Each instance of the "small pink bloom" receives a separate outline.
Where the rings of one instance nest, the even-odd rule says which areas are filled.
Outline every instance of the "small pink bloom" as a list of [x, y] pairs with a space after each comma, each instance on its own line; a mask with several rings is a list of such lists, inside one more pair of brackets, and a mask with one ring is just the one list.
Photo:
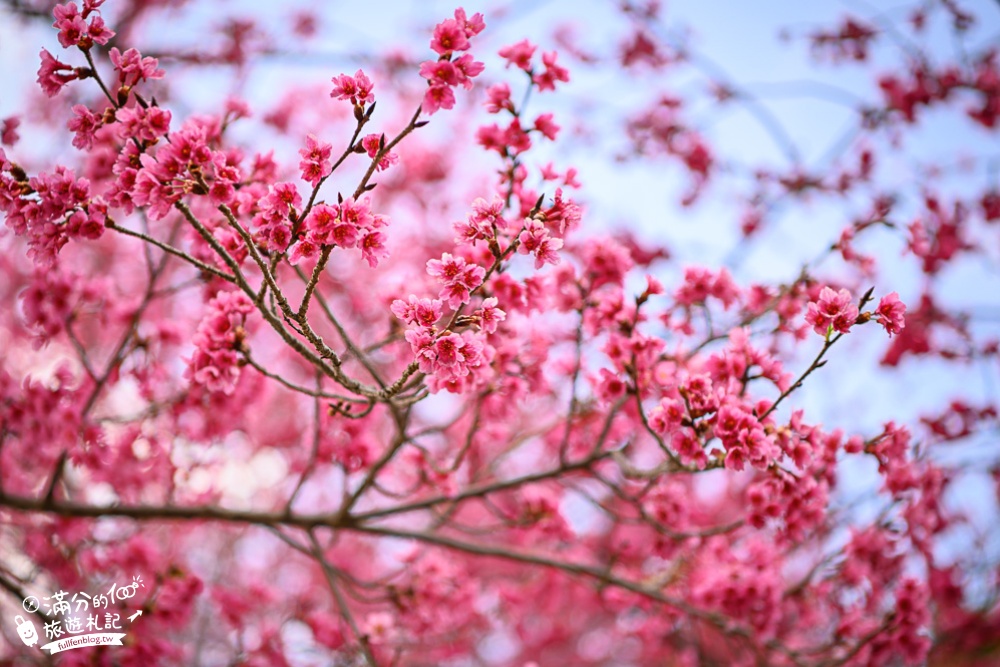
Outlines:
[[599, 400], [606, 405], [613, 403], [625, 395], [627, 387], [624, 381], [615, 373], [607, 369], [602, 368], [595, 387], [595, 391]]
[[101, 118], [92, 112], [84, 105], [79, 104], [73, 106], [72, 111], [76, 116], [67, 123], [68, 129], [74, 132], [75, 136], [72, 142], [73, 146], [82, 150], [87, 150], [93, 147], [94, 138], [94, 134], [101, 126]]
[[534, 129], [540, 132], [547, 138], [554, 141], [560, 128], [560, 126], [553, 122], [553, 114], [549, 113], [542, 114], [537, 117], [534, 124]]
[[308, 239], [301, 239], [293, 246], [289, 256], [289, 260], [293, 265], [298, 263], [302, 260], [315, 258], [319, 253], [319, 249], [317, 245]]
[[482, 73], [485, 69], [484, 63], [477, 61], [469, 54], [466, 54], [453, 61], [455, 69], [457, 73], [458, 79], [462, 86], [468, 90], [473, 87], [472, 79]]
[[487, 89], [487, 96], [488, 100], [485, 105], [489, 113], [498, 113], [505, 109], [513, 112], [514, 108], [511, 98], [511, 91], [509, 85], [505, 83], [497, 83]]
[[94, 15], [87, 29], [88, 34], [91, 40], [97, 44], [104, 45], [115, 35], [115, 32], [109, 29], [100, 15]]
[[565, 82], [569, 82], [569, 74], [568, 70], [556, 64], [557, 52], [551, 52], [543, 53], [542, 59], [546, 69], [542, 73], [534, 75], [533, 80], [537, 84], [539, 91], [555, 91], [555, 81]]
[[814, 331], [819, 334], [825, 336], [829, 327], [841, 333], [847, 333], [855, 323], [859, 314], [857, 306], [853, 302], [851, 295], [845, 288], [835, 292], [832, 288], [825, 286], [821, 291], [818, 300], [809, 304], [806, 316], [806, 321], [813, 326]]
[[469, 49], [470, 45], [466, 33], [466, 28], [454, 19], [447, 19], [436, 25], [430, 45], [435, 52], [441, 55], [447, 55], [454, 51], [464, 51]]
[[331, 162], [332, 148], [331, 144], [319, 141], [313, 134], [309, 134], [306, 139], [305, 147], [298, 151], [302, 159], [299, 164], [303, 179], [315, 188], [326, 177], [331, 173], [332, 164]]
[[399, 318], [407, 324], [415, 324], [426, 329], [431, 329], [440, 318], [442, 313], [442, 302], [436, 299], [418, 298], [411, 294], [408, 301], [398, 299], [393, 302], [390, 309]]
[[[361, 144], [369, 156], [374, 159], [382, 148], [384, 141], [384, 134], [370, 134], [361, 139]], [[383, 171], [392, 165], [397, 163], [399, 158], [395, 153], [389, 151], [383, 155], [376, 168], [377, 171]]]
[[380, 260], [389, 256], [388, 250], [385, 246], [386, 235], [378, 231], [372, 231], [367, 234], [358, 242], [358, 246], [361, 250], [362, 258], [366, 260], [371, 268], [375, 268]]
[[369, 104], [376, 101], [372, 92], [374, 85], [360, 68], [353, 77], [346, 74], [342, 74], [332, 79], [334, 86], [330, 96], [340, 100], [349, 100], [352, 104], [359, 105]]
[[459, 73], [451, 61], [426, 61], [422, 63], [419, 72], [420, 76], [428, 80], [433, 85], [439, 85], [456, 86], [459, 82]]
[[540, 269], [545, 263], [558, 264], [559, 257], [556, 251], [564, 245], [561, 239], [551, 237], [547, 228], [540, 221], [530, 220], [518, 237], [519, 241], [518, 252], [522, 254], [535, 254], [535, 268]]
[[446, 366], [453, 366], [465, 361], [465, 357], [461, 351], [465, 344], [465, 340], [458, 334], [452, 333], [441, 337], [436, 342], [434, 347], [437, 355], [437, 362]]
[[158, 63], [157, 59], [150, 57], [143, 57], [136, 49], [131, 48], [122, 53], [114, 46], [109, 52], [109, 56], [119, 75], [119, 82], [123, 85], [133, 85], [141, 80], [158, 79], [164, 77], [164, 71], [157, 68]]
[[78, 78], [73, 67], [56, 59], [44, 48], [40, 51], [41, 64], [37, 74], [37, 81], [48, 97], [53, 97], [69, 82]]
[[450, 86], [444, 85], [431, 85], [427, 90], [424, 96], [422, 107], [423, 111], [429, 115], [431, 115], [442, 109], [447, 110], [453, 108], [456, 101], [453, 90]]
[[483, 301], [483, 307], [475, 312], [475, 315], [479, 317], [481, 328], [486, 332], [491, 334], [496, 332], [499, 323], [506, 319], [506, 313], [502, 310], [496, 307], [498, 302], [497, 297], [489, 297]]
[[883, 326], [890, 336], [894, 334], [899, 334], [905, 326], [904, 316], [906, 311], [906, 306], [899, 299], [898, 293], [894, 292], [882, 297], [875, 312], [874, 318]]
[[507, 67], [513, 65], [527, 72], [531, 70], [531, 59], [536, 49], [537, 48], [526, 39], [515, 44], [501, 48], [497, 54], [507, 60]]
[[0, 122], [0, 144], [12, 146], [18, 141], [19, 137], [17, 130], [21, 122], [19, 116], [11, 116]]
[[466, 36], [470, 38], [482, 32], [486, 28], [482, 13], [476, 13], [467, 18], [464, 8], [457, 8], [454, 14], [455, 20], [462, 28], [465, 32]]

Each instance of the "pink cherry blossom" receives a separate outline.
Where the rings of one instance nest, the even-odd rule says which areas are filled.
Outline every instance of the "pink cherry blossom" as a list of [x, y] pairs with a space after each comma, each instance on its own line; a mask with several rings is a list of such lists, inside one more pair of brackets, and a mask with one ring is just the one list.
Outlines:
[[334, 86], [330, 94], [333, 98], [340, 100], [347, 100], [356, 105], [371, 104], [376, 100], [372, 92], [374, 84], [360, 68], [354, 75], [340, 74], [332, 79]]
[[513, 65], [527, 72], [532, 70], [531, 60], [537, 47], [533, 45], [526, 39], [517, 43], [501, 48], [498, 52], [499, 56], [507, 60], [507, 67]]
[[857, 320], [859, 311], [850, 293], [845, 289], [835, 291], [828, 286], [824, 286], [820, 292], [818, 300], [810, 302], [806, 316], [806, 321], [813, 326], [814, 331], [821, 335], [826, 335], [829, 328], [842, 333], [847, 333]]
[[890, 335], [899, 334], [905, 326], [904, 317], [906, 306], [899, 299], [897, 292], [892, 292], [881, 298], [878, 306], [875, 312], [875, 317]]
[[[809, 30], [788, 29], [769, 89], [739, 79], [741, 50], [713, 47], [739, 11], [678, 31], [659, 2], [496, 7], [496, 27], [462, 8], [432, 18], [422, 4], [392, 32], [352, 7], [274, 8], [265, 18], [249, 5], [174, 12], [161, 2], [84, 0], [49, 5], [33, 0], [5, 4], [10, 53], [34, 53], [41, 29], [64, 53], [40, 52], [40, 67], [7, 58], [0, 136], [0, 427], [1, 603], [38, 625], [40, 644], [105, 630], [128, 636], [100, 651], [64, 651], [60, 665], [427, 665], [774, 665], [780, 667], [987, 665], [995, 662], [1000, 589], [989, 547], [1000, 504], [1000, 467], [984, 443], [1000, 424], [1000, 407], [989, 389], [1000, 350], [989, 306], [1000, 204], [988, 145], [1000, 130], [1000, 62], [979, 9], [948, 0], [878, 16], [831, 15], [823, 3], [801, 3]], [[780, 97], [818, 94], [810, 112], [786, 128]], [[28, 597], [74, 607], [32, 616]], [[5, 631], [0, 652], [34, 663]], [[826, 122], [842, 96], [857, 113]], [[783, 59], [808, 75], [782, 83]], [[354, 64], [325, 85], [333, 60]], [[860, 84], [839, 92], [846, 65]], [[378, 105], [367, 72], [379, 73]]]

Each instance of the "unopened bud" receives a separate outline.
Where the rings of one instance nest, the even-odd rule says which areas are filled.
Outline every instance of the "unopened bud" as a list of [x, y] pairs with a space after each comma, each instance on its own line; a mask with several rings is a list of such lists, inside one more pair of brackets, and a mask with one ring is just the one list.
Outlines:
[[126, 85], [120, 88], [117, 93], [117, 102], [119, 106], [124, 106], [128, 100], [129, 95], [131, 91], [131, 86]]

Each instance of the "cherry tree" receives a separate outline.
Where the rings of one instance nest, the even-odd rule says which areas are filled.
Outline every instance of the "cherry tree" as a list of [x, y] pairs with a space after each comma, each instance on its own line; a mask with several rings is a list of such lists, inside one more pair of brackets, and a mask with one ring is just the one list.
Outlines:
[[[6, 0], [0, 15], [31, 48], [32, 63], [1, 55], [6, 71], [31, 72], [30, 88], [4, 87], [19, 108], [0, 107], [0, 300], [0, 665], [994, 665], [1000, 657], [997, 413], [1000, 68], [996, 50], [997, 6], [926, 0], [886, 10], [864, 5], [822, 23], [788, 25], [778, 49], [808, 67], [809, 80], [756, 86], [739, 80], [699, 46], [698, 33], [653, 0], [596, 6], [588, 19], [553, 6], [528, 30], [518, 5], [423, 12], [411, 41], [386, 40], [328, 55], [315, 43], [337, 16], [275, 7], [280, 22], [186, 2]], [[788, 95], [835, 107], [844, 127], [831, 133], [823, 116], [790, 118], [775, 102]], [[833, 139], [817, 160], [802, 147], [801, 132]], [[116, 645], [57, 644], [118, 631]], [[623, 219], [636, 205], [652, 216], [642, 225]]]

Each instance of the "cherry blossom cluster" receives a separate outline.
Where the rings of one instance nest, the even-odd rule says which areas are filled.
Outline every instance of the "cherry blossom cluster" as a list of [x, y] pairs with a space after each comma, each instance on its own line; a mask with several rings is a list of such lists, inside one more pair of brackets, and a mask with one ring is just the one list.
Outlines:
[[220, 293], [208, 303], [208, 312], [199, 325], [193, 340], [195, 349], [189, 361], [187, 374], [193, 382], [211, 392], [232, 393], [240, 372], [239, 365], [240, 353], [247, 335], [245, 327], [247, 316], [255, 310], [253, 304], [247, 296], [240, 292], [231, 291]]
[[464, 258], [444, 253], [440, 260], [430, 260], [427, 264], [427, 274], [444, 284], [437, 299], [419, 298], [411, 294], [407, 302], [397, 298], [390, 310], [408, 326], [405, 335], [421, 372], [432, 375], [431, 390], [436, 391], [442, 388], [454, 393], [463, 393], [485, 382], [490, 376], [490, 364], [495, 351], [482, 334], [494, 334], [507, 313], [497, 307], [497, 297], [486, 298], [471, 317], [483, 333], [468, 331], [457, 333], [449, 329], [439, 330], [436, 325], [441, 318], [445, 303], [457, 314], [471, 299], [471, 294], [481, 286], [486, 272], [481, 266], [467, 262]]
[[386, 234], [380, 230], [388, 226], [388, 219], [384, 216], [372, 213], [369, 199], [366, 197], [356, 201], [349, 197], [337, 205], [319, 204], [313, 207], [303, 221], [299, 238], [289, 254], [291, 262], [315, 258], [321, 249], [335, 247], [347, 249], [356, 247], [371, 268], [377, 267], [380, 261], [389, 255], [385, 244]]
[[299, 167], [302, 173], [302, 179], [316, 188], [321, 181], [330, 175], [332, 168], [331, 156], [332, 152], [332, 145], [328, 143], [319, 141], [314, 135], [310, 134], [306, 140], [306, 146], [298, 151], [302, 157]]
[[543, 52], [542, 57], [543, 68], [539, 71], [534, 67], [533, 58], [537, 47], [527, 40], [523, 40], [500, 49], [498, 54], [507, 61], [506, 67], [514, 66], [529, 74], [533, 83], [537, 86], [539, 91], [555, 91], [555, 82], [569, 82], [569, 73], [567, 69], [557, 64], [557, 51]]
[[340, 74], [332, 79], [334, 86], [330, 94], [331, 97], [340, 100], [348, 101], [357, 107], [362, 107], [375, 103], [375, 98], [373, 92], [374, 84], [371, 80], [360, 68], [354, 75]]
[[[119, 0], [113, 33], [90, 1], [57, 5], [52, 15], [64, 55], [42, 50], [37, 82], [47, 107], [6, 117], [0, 129], [0, 301], [0, 412], [0, 610], [51, 585], [74, 591], [138, 572], [150, 586], [134, 603], [145, 610], [123, 646], [68, 652], [65, 663], [291, 665], [306, 655], [325, 664], [697, 665], [800, 667], [993, 664], [1000, 625], [995, 562], [981, 552], [991, 529], [956, 500], [971, 489], [1000, 484], [1000, 465], [978, 446], [998, 425], [996, 402], [967, 388], [928, 406], [871, 405], [852, 345], [880, 354], [884, 366], [992, 371], [1000, 349], [989, 320], [959, 306], [949, 280], [976, 262], [990, 261], [1000, 204], [990, 165], [975, 157], [957, 161], [965, 191], [951, 187], [951, 164], [931, 165], [912, 182], [898, 180], [890, 150], [907, 156], [915, 122], [929, 108], [989, 133], [1000, 110], [996, 55], [963, 39], [972, 24], [956, 2], [922, 3], [910, 27], [852, 16], [804, 35], [816, 58], [879, 68], [871, 92], [815, 88], [853, 108], [852, 132], [824, 166], [806, 160], [760, 98], [702, 57], [692, 34], [667, 27], [661, 2], [622, 2], [596, 42], [567, 28], [538, 33], [500, 48], [482, 106], [444, 124], [444, 110], [487, 69], [470, 51], [487, 23], [461, 8], [431, 29], [432, 61], [410, 60], [406, 50], [367, 54], [355, 73], [284, 85], [273, 100], [221, 100], [190, 112], [200, 73], [240, 75], [285, 51], [272, 26], [240, 15], [218, 23], [217, 34], [183, 49], [143, 38], [143, 26], [170, 19], [155, 2]], [[704, 241], [667, 247], [676, 227], [606, 231], [600, 189], [566, 145], [558, 96], [570, 78], [567, 62], [626, 105], [601, 104], [601, 123], [574, 98], [573, 133], [588, 156], [659, 173], [662, 157], [683, 171], [680, 216], [709, 190], [738, 242], [722, 268], [691, 251]], [[815, 220], [822, 253], [760, 274], [743, 260], [775, 239], [780, 211], [817, 201], [839, 211], [834, 223]], [[777, 159], [748, 165], [715, 139], [715, 123], [691, 120], [700, 99], [711, 109], [746, 111], [774, 141]], [[967, 53], [938, 61], [918, 38], [925, 22], [953, 31]], [[291, 15], [292, 45], [306, 50], [324, 15]], [[22, 138], [44, 130], [68, 153], [59, 167]], [[918, 39], [891, 60], [895, 32]], [[894, 388], [902, 375], [883, 367], [878, 381]], [[982, 510], [998, 507], [988, 493], [975, 499]], [[817, 403], [836, 407], [820, 422]], [[675, 85], [692, 74], [705, 86]]]
[[4, 213], [8, 227], [28, 240], [31, 257], [41, 266], [53, 266], [59, 252], [70, 239], [97, 239], [103, 234], [109, 206], [102, 196], [92, 196], [90, 180], [80, 177], [67, 167], [60, 166], [50, 173], [42, 173], [28, 178], [18, 166], [10, 162], [0, 152], [0, 210]]
[[881, 298], [877, 307], [873, 313], [861, 313], [848, 290], [842, 288], [836, 291], [827, 285], [819, 291], [818, 299], [809, 303], [805, 319], [819, 335], [828, 336], [829, 332], [836, 331], [842, 334], [849, 332], [852, 326], [873, 319], [883, 326], [889, 335], [899, 334], [905, 326], [906, 306], [900, 300], [897, 292], [893, 292]]
[[470, 39], [483, 31], [486, 27], [482, 14], [477, 13], [468, 18], [463, 8], [455, 10], [454, 18], [445, 19], [436, 26], [430, 43], [431, 49], [440, 57], [435, 61], [431, 59], [420, 64], [420, 76], [428, 81], [428, 89], [424, 94], [422, 108], [425, 113], [432, 115], [441, 109], [448, 110], [453, 108], [456, 101], [454, 90], [459, 85], [468, 90], [473, 87], [473, 79], [484, 71], [486, 65], [476, 60], [467, 52], [458, 57], [457, 53], [467, 51], [471, 48]]
[[98, 9], [103, 4], [105, 0], [84, 0], [82, 12], [73, 1], [62, 5], [56, 5], [52, 11], [56, 21], [51, 25], [58, 30], [58, 38], [61, 45], [65, 48], [77, 46], [83, 49], [88, 49], [94, 44], [105, 45], [116, 34], [107, 27]]
[[301, 206], [302, 200], [294, 183], [286, 182], [277, 182], [269, 187], [266, 194], [255, 201], [248, 201], [243, 198], [243, 192], [240, 193], [235, 211], [240, 212], [254, 211], [253, 226], [256, 230], [255, 237], [256, 242], [270, 251], [283, 252], [287, 249], [292, 239], [291, 219], [297, 214], [297, 208]]

